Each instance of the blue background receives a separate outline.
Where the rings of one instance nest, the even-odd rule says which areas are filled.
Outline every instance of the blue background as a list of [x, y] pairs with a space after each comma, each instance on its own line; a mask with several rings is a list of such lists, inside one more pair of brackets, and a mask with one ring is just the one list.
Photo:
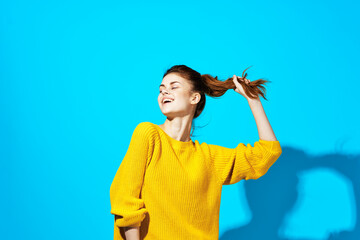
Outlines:
[[[210, 74], [224, 80], [233, 75], [241, 75], [245, 68], [252, 66], [247, 72], [250, 80], [264, 78], [271, 81], [267, 86], [267, 100], [262, 101], [266, 114], [283, 149], [283, 154], [266, 175], [257, 180], [243, 181], [223, 188], [220, 218], [220, 239], [359, 239], [360, 193], [359, 123], [360, 117], [358, 106], [360, 37], [359, 1], [303, 1], [299, 2], [279, 1], [138, 1], [131, 3], [119, 1], [19, 1], [0, 1], [0, 129], [1, 233], [0, 239], [113, 239], [113, 217], [110, 213], [109, 187], [126, 151], [133, 130], [139, 122], [148, 121], [159, 124], [165, 121], [157, 102], [158, 88], [165, 70], [176, 64], [184, 64], [204, 74]], [[231, 89], [222, 97], [215, 99], [208, 97], [205, 110], [195, 122], [197, 129], [192, 139], [233, 148], [240, 142], [253, 144], [258, 138], [256, 124], [246, 100]]]

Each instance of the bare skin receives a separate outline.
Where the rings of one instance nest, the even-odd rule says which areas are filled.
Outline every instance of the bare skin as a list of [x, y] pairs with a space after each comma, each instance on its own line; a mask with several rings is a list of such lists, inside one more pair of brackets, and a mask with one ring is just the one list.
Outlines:
[[[197, 92], [191, 92], [192, 87], [188, 80], [181, 77], [176, 74], [171, 73], [164, 77], [159, 89], [158, 103], [160, 108], [162, 112], [167, 118], [163, 124], [159, 125], [169, 136], [179, 141], [187, 142], [191, 140], [190, 135], [192, 120], [192, 116], [194, 115], [196, 108], [196, 104], [200, 101], [201, 95]], [[170, 103], [163, 103], [164, 98], [169, 98], [174, 100]]]
[[[255, 99], [253, 99], [249, 98], [245, 93], [243, 88], [239, 82], [237, 81], [237, 77], [235, 74], [233, 77], [234, 85], [235, 83], [236, 87], [235, 91], [237, 92], [246, 98], [250, 107], [256, 122], [257, 127], [259, 136], [260, 139], [264, 140], [273, 141], [277, 141], [276, 137], [270, 124], [266, 115], [263, 107], [259, 97]], [[248, 84], [251, 80], [245, 79], [245, 82]]]
[[124, 229], [126, 240], [139, 240], [140, 238], [140, 234], [139, 227], [131, 226], [127, 226], [129, 227], [124, 227]]
[[[196, 104], [199, 102], [201, 97], [199, 93], [193, 93], [190, 91], [191, 87], [187, 80], [175, 74], [168, 74], [164, 78], [160, 87], [160, 93], [158, 97], [158, 102], [162, 112], [167, 118], [163, 124], [159, 125], [169, 136], [177, 140], [186, 142], [191, 140], [190, 136], [192, 117], [196, 108]], [[238, 76], [233, 75], [233, 80], [236, 87], [235, 91], [246, 98], [247, 101], [255, 119], [260, 140], [277, 141], [276, 137], [266, 115], [259, 97], [255, 99], [251, 99], [246, 95], [242, 86], [238, 81]], [[129, 226], [124, 229], [125, 231], [126, 240], [139, 240], [139, 227], [135, 227]], [[175, 100], [173, 102], [164, 104], [163, 101], [164, 97], [168, 97]], [[248, 84], [250, 80], [245, 78], [243, 81], [239, 76], [240, 80]]]

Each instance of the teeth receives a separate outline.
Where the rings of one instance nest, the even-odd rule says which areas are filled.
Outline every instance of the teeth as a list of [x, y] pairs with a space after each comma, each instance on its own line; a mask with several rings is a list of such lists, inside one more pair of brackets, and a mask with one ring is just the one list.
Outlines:
[[172, 102], [174, 100], [169, 99], [165, 99], [164, 102], [164, 103], [168, 102]]

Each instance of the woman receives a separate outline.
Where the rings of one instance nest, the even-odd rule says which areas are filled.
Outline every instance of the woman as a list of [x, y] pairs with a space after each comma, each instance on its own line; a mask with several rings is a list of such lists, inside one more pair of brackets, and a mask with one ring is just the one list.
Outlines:
[[[245, 70], [242, 77], [233, 76], [225, 81], [221, 81], [207, 74], [203, 75], [184, 65], [175, 65], [165, 72], [163, 77], [158, 98], [158, 102], [162, 112], [167, 118], [163, 124], [157, 125], [150, 122], [142, 122], [137, 125], [133, 133], [128, 150], [115, 176], [110, 188], [111, 214], [115, 215], [114, 228], [114, 240], [120, 239], [179, 240], [197, 239], [212, 240], [218, 239], [220, 202], [222, 186], [239, 182], [240, 180], [257, 179], [265, 174], [282, 153], [281, 147], [266, 116], [258, 95], [265, 99], [263, 92], [265, 88], [260, 85], [268, 81], [260, 79], [252, 82], [246, 78]], [[239, 143], [236, 148], [229, 148], [200, 142], [191, 140], [191, 131], [193, 119], [199, 116], [205, 105], [205, 94], [214, 97], [218, 97], [224, 94], [228, 89], [233, 89], [247, 100], [254, 116], [260, 138], [254, 145]]]

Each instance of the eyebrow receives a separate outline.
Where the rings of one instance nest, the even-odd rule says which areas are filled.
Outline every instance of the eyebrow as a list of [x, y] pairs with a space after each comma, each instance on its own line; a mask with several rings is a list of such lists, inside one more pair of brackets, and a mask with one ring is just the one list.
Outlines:
[[[181, 84], [181, 83], [177, 81], [172, 81], [174, 82], [170, 82], [170, 85], [174, 83], [178, 83]], [[158, 87], [164, 86], [166, 85], [162, 84]]]

